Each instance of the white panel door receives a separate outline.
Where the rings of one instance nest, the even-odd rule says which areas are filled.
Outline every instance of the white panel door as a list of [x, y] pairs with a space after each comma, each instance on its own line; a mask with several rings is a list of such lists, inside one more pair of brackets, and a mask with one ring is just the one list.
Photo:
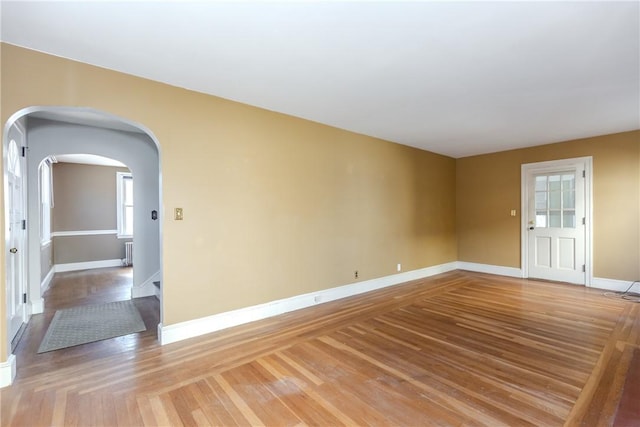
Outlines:
[[7, 251], [6, 256], [7, 291], [7, 317], [9, 329], [9, 342], [13, 339], [26, 319], [26, 305], [23, 298], [25, 291], [26, 232], [22, 225], [25, 218], [25, 203], [24, 190], [25, 162], [21, 154], [24, 138], [24, 132], [15, 125], [9, 130], [9, 142], [7, 149], [6, 180], [7, 184], [8, 226], [5, 249]]
[[527, 175], [527, 264], [529, 277], [581, 284], [585, 284], [585, 179], [583, 175], [584, 165], [576, 164], [557, 170], [530, 170]]

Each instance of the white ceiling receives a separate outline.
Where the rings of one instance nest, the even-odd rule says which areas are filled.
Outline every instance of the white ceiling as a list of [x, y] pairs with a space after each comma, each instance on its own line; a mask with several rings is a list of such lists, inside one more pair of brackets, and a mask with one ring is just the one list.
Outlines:
[[195, 2], [57, 2], [1, 1], [1, 39], [6, 42], [245, 103], [455, 157], [460, 157], [640, 128], [640, 2], [355, 2], [328, 1], [320, 2], [211, 1]]

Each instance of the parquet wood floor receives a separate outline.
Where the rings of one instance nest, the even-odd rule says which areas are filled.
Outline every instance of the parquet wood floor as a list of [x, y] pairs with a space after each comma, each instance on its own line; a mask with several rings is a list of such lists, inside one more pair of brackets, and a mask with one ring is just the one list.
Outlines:
[[119, 298], [127, 293], [126, 270], [112, 269], [94, 273], [58, 275], [47, 299], [45, 314], [32, 320], [18, 349], [18, 375], [15, 384], [0, 391], [3, 426], [67, 425], [71, 426], [104, 425], [112, 426], [249, 425], [287, 426], [308, 425], [470, 425], [507, 426], [612, 425], [633, 352], [640, 347], [640, 305], [603, 296], [601, 291], [576, 286], [456, 271], [291, 313], [162, 347], [156, 343], [155, 324], [158, 320], [158, 302], [152, 297], [137, 301], [149, 330], [144, 333], [39, 355], [34, 353], [56, 308], [100, 299]]

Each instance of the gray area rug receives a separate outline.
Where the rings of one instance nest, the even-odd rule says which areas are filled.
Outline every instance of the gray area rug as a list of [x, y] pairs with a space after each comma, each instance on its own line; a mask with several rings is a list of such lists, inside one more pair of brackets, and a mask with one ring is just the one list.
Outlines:
[[133, 301], [129, 300], [96, 305], [81, 306], [57, 311], [56, 312], [39, 348], [37, 353], [42, 353], [83, 344], [130, 334], [147, 330], [144, 323]]

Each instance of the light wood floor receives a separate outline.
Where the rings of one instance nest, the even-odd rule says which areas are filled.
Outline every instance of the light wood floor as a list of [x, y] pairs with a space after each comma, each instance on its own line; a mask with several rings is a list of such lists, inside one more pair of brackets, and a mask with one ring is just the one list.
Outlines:
[[148, 328], [147, 332], [39, 355], [34, 354], [55, 309], [70, 305], [126, 296], [126, 270], [111, 269], [94, 273], [58, 275], [47, 298], [45, 315], [34, 317], [18, 349], [18, 375], [15, 384], [0, 391], [3, 426], [68, 425], [150, 426], [209, 425], [490, 425], [612, 425], [634, 348], [640, 348], [640, 304], [604, 297], [600, 291], [575, 286], [507, 278], [457, 271], [292, 313], [194, 339], [160, 347], [154, 339], [158, 305], [153, 297], [137, 301]]

